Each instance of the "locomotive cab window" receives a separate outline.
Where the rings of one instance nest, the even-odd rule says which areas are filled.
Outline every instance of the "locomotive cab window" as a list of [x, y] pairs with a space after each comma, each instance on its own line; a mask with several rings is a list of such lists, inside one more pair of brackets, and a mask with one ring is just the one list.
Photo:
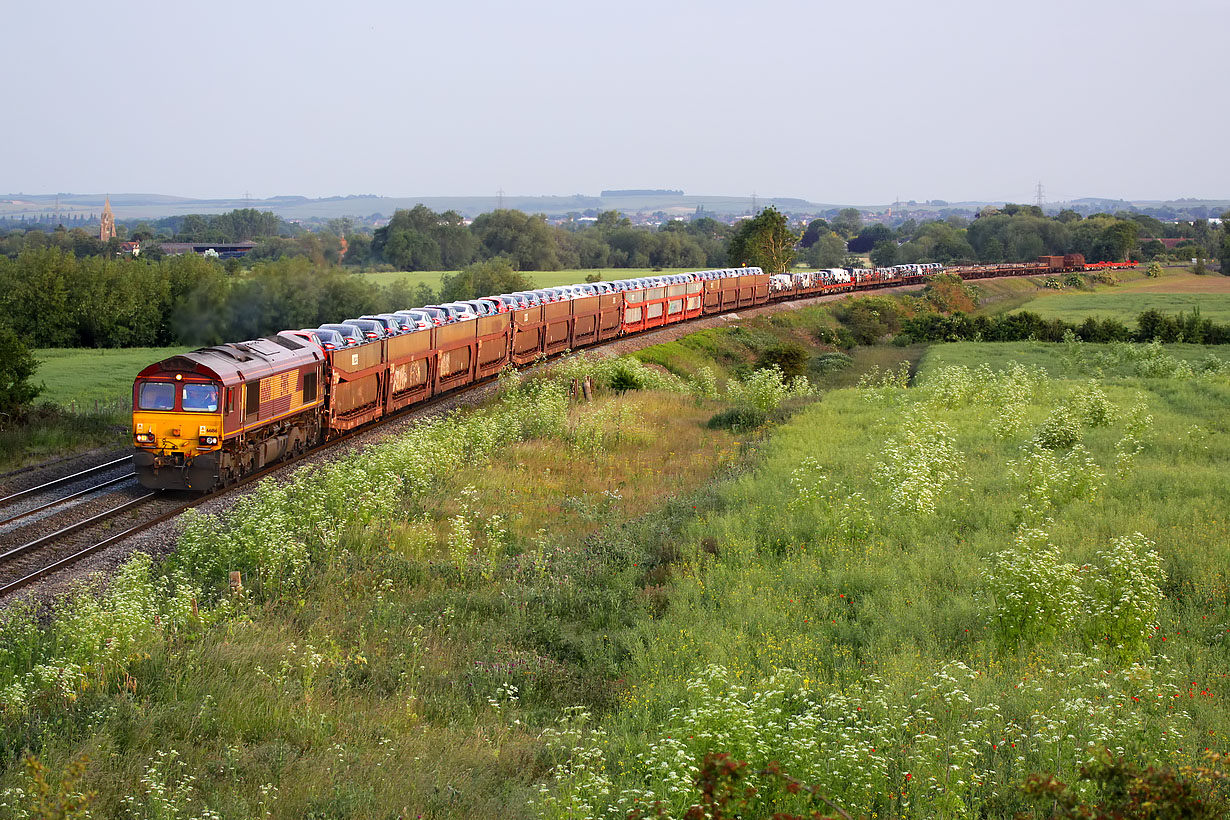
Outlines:
[[175, 392], [175, 384], [168, 382], [144, 382], [139, 389], [138, 406], [140, 410], [174, 410]]
[[259, 380], [255, 382], [250, 382], [246, 384], [245, 407], [245, 415], [249, 416], [253, 416], [257, 414], [259, 410], [260, 388]]
[[216, 412], [218, 408], [218, 390], [217, 385], [211, 384], [185, 383], [183, 390], [182, 405], [184, 411], [193, 412]]
[[304, 375], [303, 380], [303, 398], [302, 400], [304, 404], [315, 402], [317, 397], [317, 373], [313, 372]]

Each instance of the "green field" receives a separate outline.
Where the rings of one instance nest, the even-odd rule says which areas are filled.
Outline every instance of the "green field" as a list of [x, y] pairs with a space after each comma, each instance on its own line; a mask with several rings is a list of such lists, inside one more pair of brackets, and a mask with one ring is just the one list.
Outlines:
[[[1031, 342], [1005, 343], [961, 342], [930, 346], [922, 358], [919, 369], [919, 377], [923, 378], [946, 366], [962, 366], [974, 368], [984, 364], [993, 369], [1003, 369], [1013, 362], [1045, 369], [1054, 377], [1082, 377], [1091, 374], [1079, 359], [1074, 362], [1066, 355], [1067, 347], [1061, 343]], [[1230, 361], [1230, 346], [1183, 344], [1157, 345], [1157, 350], [1178, 360], [1194, 364], [1213, 356], [1219, 359]], [[1125, 377], [1133, 375], [1132, 363], [1115, 361], [1101, 367], [1102, 374]], [[1087, 352], [1108, 351], [1111, 347], [1100, 345], [1083, 345], [1079, 347]]]
[[[540, 818], [621, 817], [648, 805], [658, 817], [703, 816], [697, 774], [709, 754], [746, 762], [747, 818], [828, 810], [769, 771], [772, 762], [856, 818], [1051, 817], [1052, 797], [1031, 804], [1020, 787], [1033, 772], [1070, 782], [1107, 751], [1139, 765], [1192, 766], [1230, 733], [1226, 587], [1230, 518], [1225, 408], [1230, 401], [1230, 369], [1193, 346], [962, 344], [932, 347], [911, 387], [891, 378], [787, 401], [781, 425], [739, 436], [706, 424], [734, 399], [641, 365], [577, 358], [558, 364], [553, 384], [508, 382], [499, 405], [440, 419], [248, 495], [222, 517], [189, 516], [169, 569], [136, 559], [101, 600], [89, 596], [57, 617], [46, 632], [33, 611], [0, 622], [0, 813], [23, 818], [14, 788], [30, 788], [19, 754], [34, 749], [57, 779], [69, 762], [86, 753], [85, 775], [70, 791], [97, 791], [92, 817], [477, 817]], [[745, 353], [711, 336], [703, 345], [664, 347], [659, 359], [703, 368]], [[591, 376], [598, 389], [595, 401], [568, 401], [568, 386]], [[1082, 798], [1115, 796], [1085, 783]], [[423, 452], [456, 452], [455, 459], [423, 459]], [[230, 572], [242, 571], [243, 590], [229, 587]]]
[[1091, 316], [1100, 319], [1113, 318], [1132, 323], [1139, 313], [1153, 308], [1167, 314], [1190, 313], [1198, 309], [1203, 317], [1222, 323], [1230, 321], [1230, 294], [1198, 293], [1178, 293], [1097, 292], [1093, 293], [1063, 293], [1029, 302], [1022, 309], [1036, 313], [1047, 319], [1058, 319], [1077, 324]]
[[[546, 271], [525, 271], [537, 288], [554, 287], [564, 285], [582, 283], [586, 281], [586, 277], [597, 274], [607, 281], [663, 274], [662, 270], [623, 268]], [[441, 277], [457, 271], [400, 271], [358, 274], [380, 285], [388, 285], [399, 280], [404, 280], [412, 287], [422, 283], [437, 290], [442, 286]]]
[[32, 353], [40, 363], [33, 381], [44, 385], [45, 389], [38, 400], [83, 410], [92, 410], [96, 401], [99, 405], [130, 404], [131, 391], [136, 374], [148, 365], [168, 357], [192, 349], [184, 347], [162, 348], [96, 349], [37, 349]]
[[1002, 304], [1036, 313], [1047, 319], [1059, 319], [1076, 324], [1091, 316], [1101, 319], [1112, 318], [1129, 323], [1145, 310], [1156, 309], [1166, 314], [1190, 313], [1198, 307], [1204, 317], [1220, 323], [1230, 321], [1230, 278], [1212, 274], [1198, 276], [1183, 268], [1170, 268], [1161, 277], [1154, 279], [1144, 278], [1141, 271], [1123, 271], [1119, 274], [1136, 274], [1116, 286], [1097, 285], [1093, 291], [1064, 290], [1060, 291], [1036, 289], [1029, 300], [1017, 298]]

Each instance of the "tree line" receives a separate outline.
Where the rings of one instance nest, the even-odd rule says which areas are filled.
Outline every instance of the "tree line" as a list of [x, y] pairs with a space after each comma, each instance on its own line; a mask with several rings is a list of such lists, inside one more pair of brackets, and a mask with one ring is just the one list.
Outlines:
[[336, 268], [319, 269], [305, 258], [289, 258], [260, 264], [244, 275], [231, 275], [222, 263], [191, 254], [160, 259], [96, 256], [80, 258], [60, 247], [27, 250], [14, 259], [0, 256], [0, 310], [6, 323], [28, 347], [130, 347], [209, 344], [251, 338], [285, 329], [312, 326], [368, 312], [407, 308], [433, 300], [438, 294], [429, 288], [413, 289], [401, 281], [382, 287], [363, 277], [349, 275]]
[[[397, 211], [387, 224], [368, 232], [348, 218], [327, 220], [310, 232], [269, 212], [241, 209], [218, 215], [185, 215], [120, 227], [122, 236], [105, 244], [84, 229], [11, 230], [0, 239], [0, 253], [13, 258], [25, 250], [57, 246], [81, 257], [117, 253], [121, 237], [142, 240], [142, 256], [158, 259], [162, 241], [220, 242], [255, 241], [249, 262], [303, 257], [318, 266], [342, 265], [355, 270], [458, 270], [477, 262], [500, 259], [521, 271], [611, 268], [694, 268], [757, 265], [771, 271], [784, 270], [782, 249], [788, 243], [791, 257], [817, 268], [865, 266], [864, 256], [875, 266], [925, 262], [964, 264], [1031, 260], [1043, 254], [1082, 253], [1088, 261], [1222, 259], [1222, 270], [1230, 270], [1230, 213], [1220, 228], [1206, 220], [1168, 224], [1139, 211], [1083, 216], [1071, 209], [1047, 216], [1038, 206], [1010, 205], [984, 209], [973, 221], [957, 216], [919, 222], [910, 218], [894, 226], [881, 222], [865, 223], [861, 211], [848, 207], [825, 219], [796, 224], [772, 207], [732, 226], [708, 217], [668, 221], [655, 227], [636, 226], [616, 211], [600, 212], [596, 218], [551, 225], [544, 215], [504, 209], [485, 213], [469, 222], [454, 210], [437, 213], [423, 205]], [[1160, 239], [1181, 239], [1177, 247], [1167, 248]]]
[[[1001, 208], [986, 208], [973, 221], [957, 216], [921, 222], [909, 219], [894, 227], [879, 222], [863, 225], [861, 212], [845, 208], [834, 220], [815, 219], [806, 226], [799, 243], [804, 260], [816, 267], [838, 267], [853, 254], [867, 254], [874, 266], [930, 262], [949, 264], [985, 264], [1031, 260], [1042, 255], [1081, 253], [1090, 262], [1132, 259], [1151, 260], [1222, 259], [1222, 269], [1230, 272], [1230, 213], [1224, 214], [1220, 229], [1206, 220], [1166, 224], [1144, 213], [1095, 214], [1085, 217], [1070, 209], [1048, 216], [1038, 206], [1009, 204]], [[1183, 240], [1170, 250], [1161, 242], [1161, 238]]]
[[1191, 312], [1170, 316], [1153, 309], [1138, 314], [1134, 330], [1118, 319], [1087, 317], [1082, 323], [1072, 323], [1057, 319], [1047, 319], [1028, 311], [987, 316], [974, 316], [961, 312], [945, 315], [930, 313], [906, 319], [901, 324], [901, 335], [913, 343], [960, 341], [1011, 342], [1034, 340], [1060, 343], [1069, 332], [1081, 341], [1094, 343], [1159, 341], [1165, 343], [1230, 344], [1230, 324], [1220, 324], [1201, 316], [1198, 308]]

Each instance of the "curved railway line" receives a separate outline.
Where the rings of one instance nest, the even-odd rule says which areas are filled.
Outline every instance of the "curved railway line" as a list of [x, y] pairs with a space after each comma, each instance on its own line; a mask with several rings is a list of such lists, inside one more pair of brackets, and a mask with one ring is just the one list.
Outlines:
[[[493, 374], [406, 407], [375, 422], [352, 429], [298, 455], [288, 457], [248, 475], [228, 486], [205, 494], [139, 489], [134, 472], [124, 469], [123, 474], [79, 489], [73, 486], [89, 477], [131, 464], [130, 457], [116, 459], [0, 497], [0, 600], [134, 535], [172, 519], [185, 510], [233, 492], [309, 456], [320, 455], [359, 436], [377, 431], [388, 422], [401, 421], [429, 411], [496, 380]], [[818, 293], [799, 301], [776, 302], [733, 309], [757, 311], [796, 307], [849, 295], [849, 291]], [[638, 337], [645, 344], [656, 344], [659, 333], [683, 328], [692, 323], [663, 326]], [[626, 344], [630, 337], [620, 336], [590, 345], [589, 350]], [[40, 502], [37, 498], [61, 487], [68, 493]], [[924, 283], [899, 283], [893, 290], [917, 287]], [[981, 272], [969, 278], [1000, 278]], [[96, 502], [117, 496], [113, 502], [101, 505]], [[1015, 271], [1001, 276], [1020, 276], [1023, 272]], [[32, 469], [68, 460], [60, 459]]]
[[[456, 399], [473, 389], [494, 382], [492, 377], [411, 407], [374, 425], [355, 429], [293, 458], [268, 466], [227, 487], [205, 494], [155, 490], [147, 491], [137, 485], [135, 473], [129, 471], [119, 477], [41, 503], [35, 507], [0, 518], [0, 602], [10, 595], [128, 538], [172, 519], [185, 511], [245, 487], [309, 456], [320, 455], [357, 437], [375, 432], [387, 422], [400, 421], [434, 409], [444, 402]], [[71, 484], [82, 478], [131, 461], [127, 456], [0, 498], [0, 515], [5, 515], [6, 506], [53, 488]], [[136, 497], [122, 498], [104, 508], [82, 504], [26, 525], [9, 526], [16, 522], [95, 495], [96, 499], [119, 494], [125, 489], [142, 490]], [[84, 514], [67, 523], [61, 521], [79, 506], [85, 506]], [[125, 526], [115, 532], [117, 521]]]

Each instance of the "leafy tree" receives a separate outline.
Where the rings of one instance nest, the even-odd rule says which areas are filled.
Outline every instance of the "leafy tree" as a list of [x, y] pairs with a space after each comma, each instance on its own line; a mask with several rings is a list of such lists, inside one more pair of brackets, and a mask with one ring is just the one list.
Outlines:
[[776, 273], [786, 271], [793, 265], [795, 255], [794, 247], [800, 236], [791, 229], [785, 216], [770, 205], [755, 217], [740, 223], [730, 241], [728, 249], [728, 257], [732, 263], [760, 267], [767, 272]]
[[833, 220], [832, 225], [833, 230], [847, 238], [852, 237], [858, 233], [862, 225], [862, 219], [861, 212], [854, 208], [847, 208], [840, 211], [837, 217]]
[[454, 275], [443, 276], [440, 298], [445, 301], [453, 301], [531, 289], [534, 285], [529, 277], [513, 269], [512, 265], [505, 258], [496, 258], [488, 261], [473, 264]]
[[830, 231], [819, 237], [805, 253], [805, 259], [808, 265], [817, 268], [829, 268], [840, 267], [847, 253], [846, 242], [834, 233]]
[[876, 223], [862, 229], [848, 244], [850, 252], [859, 254], [868, 252], [879, 243], [894, 239], [893, 231], [889, 228], [882, 224]]
[[440, 217], [424, 205], [420, 204], [409, 210], [398, 209], [388, 224], [375, 231], [372, 243], [372, 252], [402, 270], [439, 270], [443, 263], [443, 255], [439, 243], [433, 234], [439, 226]]
[[823, 219], [814, 219], [809, 223], [804, 231], [800, 240], [800, 246], [804, 249], [809, 249], [823, 236], [831, 232], [831, 229], [828, 222]]
[[1142, 259], [1147, 260], [1152, 260], [1167, 253], [1164, 243], [1155, 239], [1151, 239], [1140, 244], [1140, 254]]
[[0, 414], [7, 416], [29, 405], [42, 391], [42, 387], [31, 384], [30, 380], [34, 376], [39, 364], [14, 330], [7, 325], [0, 325]]
[[1099, 247], [1104, 250], [1101, 255], [1115, 261], [1126, 260], [1131, 251], [1135, 246], [1139, 228], [1135, 222], [1117, 220], [1112, 224], [1108, 225], [1103, 231], [1099, 240]]
[[440, 215], [436, 224], [431, 232], [440, 248], [442, 269], [453, 270], [462, 268], [475, 260], [479, 247], [478, 240], [466, 225], [461, 214], [454, 210], [449, 210]]
[[532, 216], [516, 210], [505, 209], [479, 215], [474, 221], [471, 228], [481, 245], [484, 255], [488, 257], [506, 256], [518, 270], [555, 270], [560, 268], [557, 239], [541, 214]]
[[1230, 210], [1221, 214], [1222, 234], [1219, 251], [1220, 269], [1222, 274], [1230, 276]]
[[891, 239], [878, 242], [871, 251], [870, 256], [872, 263], [877, 267], [891, 267], [897, 263], [898, 247], [896, 241]]

